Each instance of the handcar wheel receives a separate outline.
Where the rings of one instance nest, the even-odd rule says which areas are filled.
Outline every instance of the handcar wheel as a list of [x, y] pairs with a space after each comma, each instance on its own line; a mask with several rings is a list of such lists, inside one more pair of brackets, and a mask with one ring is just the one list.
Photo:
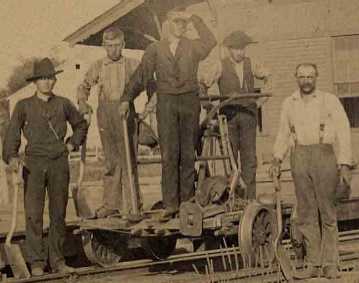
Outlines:
[[[145, 251], [147, 256], [156, 260], [163, 260], [165, 259], [172, 254], [175, 249], [177, 241], [177, 237], [175, 236], [161, 236], [157, 237], [153, 236], [155, 237], [149, 237], [143, 238], [142, 243], [142, 247], [143, 247]], [[151, 210], [163, 209], [163, 205], [162, 201], [158, 201], [160, 202], [156, 202], [152, 207]]]
[[86, 255], [90, 262], [97, 264], [103, 267], [107, 267], [112, 266], [119, 262], [125, 255], [127, 251], [127, 239], [118, 233], [107, 231], [97, 230], [91, 231], [87, 230], [82, 232], [82, 238], [83, 248]]
[[265, 206], [256, 202], [252, 202], [247, 205], [244, 211], [240, 221], [238, 237], [241, 252], [244, 257], [244, 264], [248, 266], [262, 266], [262, 267], [270, 265], [275, 260], [275, 253], [273, 243], [278, 232], [277, 227], [276, 215], [273, 209]]

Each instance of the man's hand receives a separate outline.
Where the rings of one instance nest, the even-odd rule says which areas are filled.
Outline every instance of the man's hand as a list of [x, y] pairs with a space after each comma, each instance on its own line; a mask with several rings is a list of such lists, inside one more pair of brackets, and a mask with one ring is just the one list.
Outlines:
[[351, 183], [352, 175], [350, 169], [351, 168], [347, 165], [343, 164], [340, 166], [339, 172], [340, 182], [345, 182], [349, 187]]
[[271, 163], [271, 165], [268, 170], [268, 174], [271, 179], [273, 179], [275, 177], [279, 178], [281, 174], [281, 161], [279, 159], [275, 158], [274, 158]]
[[86, 115], [91, 115], [93, 113], [93, 109], [92, 108], [87, 102], [83, 101], [79, 101], [78, 107], [79, 105], [78, 109], [81, 114], [85, 116]]
[[66, 146], [69, 153], [73, 151], [75, 147], [70, 143], [67, 143]]
[[12, 171], [17, 172], [18, 172], [18, 171], [20, 167], [20, 159], [16, 157], [14, 157], [10, 159], [9, 163], [9, 167]]
[[122, 119], [127, 118], [129, 110], [129, 102], [122, 102], [119, 107], [119, 112]]

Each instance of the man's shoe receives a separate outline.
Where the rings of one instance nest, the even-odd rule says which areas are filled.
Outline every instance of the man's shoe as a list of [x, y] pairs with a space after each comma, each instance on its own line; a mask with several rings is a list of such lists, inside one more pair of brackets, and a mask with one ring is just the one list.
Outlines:
[[62, 261], [58, 263], [55, 269], [56, 272], [61, 273], [73, 273], [75, 272], [75, 268], [69, 266], [65, 264], [66, 263]]
[[161, 222], [166, 222], [173, 218], [174, 218], [178, 211], [177, 209], [172, 209], [168, 208], [164, 210], [161, 214], [159, 220]]
[[294, 276], [294, 279], [301, 279], [299, 280], [305, 279], [316, 278], [320, 277], [321, 273], [321, 268], [317, 266], [308, 266], [299, 272], [295, 272]]
[[44, 268], [43, 264], [38, 264], [36, 263], [31, 265], [31, 272], [32, 276], [40, 276], [44, 275]]
[[103, 206], [101, 207], [100, 208], [96, 210], [95, 215], [96, 213], [96, 218], [105, 218], [109, 216], [116, 215], [120, 214], [119, 210], [115, 209], [110, 209]]
[[335, 265], [328, 265], [330, 266], [325, 266], [323, 269], [323, 276], [328, 279], [335, 279], [340, 277], [337, 266]]

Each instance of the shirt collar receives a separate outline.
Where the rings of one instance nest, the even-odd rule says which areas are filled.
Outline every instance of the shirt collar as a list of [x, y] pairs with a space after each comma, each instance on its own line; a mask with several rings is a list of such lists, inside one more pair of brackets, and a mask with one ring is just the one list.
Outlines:
[[[300, 100], [302, 98], [300, 92], [299, 88], [298, 90], [295, 91], [292, 95], [293, 100]], [[316, 89], [312, 95], [312, 97], [316, 98], [317, 97], [322, 93], [320, 91]]]
[[121, 58], [119, 60], [115, 61], [114, 61], [107, 57], [105, 57], [104, 61], [104, 65], [115, 64], [122, 64], [124, 62], [124, 58], [122, 55]]
[[35, 94], [36, 98], [44, 102], [48, 102], [56, 95], [52, 94], [50, 96], [46, 96], [46, 95], [35, 92]]

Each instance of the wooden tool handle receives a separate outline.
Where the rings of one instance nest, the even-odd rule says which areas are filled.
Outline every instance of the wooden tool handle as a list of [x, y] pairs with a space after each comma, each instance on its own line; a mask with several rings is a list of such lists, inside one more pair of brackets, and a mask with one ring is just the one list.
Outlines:
[[6, 245], [10, 245], [11, 241], [11, 240], [16, 229], [17, 223], [17, 219], [18, 199], [18, 194], [21, 183], [21, 177], [20, 177], [22, 170], [20, 167], [17, 171], [13, 171], [12, 176], [14, 188], [13, 200], [12, 207], [12, 213], [11, 224], [9, 232], [7, 235], [6, 240]]
[[124, 137], [125, 145], [126, 161], [127, 165], [127, 171], [129, 180], [130, 190], [131, 204], [131, 208], [132, 214], [137, 215], [139, 214], [138, 200], [134, 181], [133, 177], [132, 166], [131, 154], [130, 147], [128, 131], [127, 120], [125, 119], [124, 118], [122, 122], [123, 124]]

